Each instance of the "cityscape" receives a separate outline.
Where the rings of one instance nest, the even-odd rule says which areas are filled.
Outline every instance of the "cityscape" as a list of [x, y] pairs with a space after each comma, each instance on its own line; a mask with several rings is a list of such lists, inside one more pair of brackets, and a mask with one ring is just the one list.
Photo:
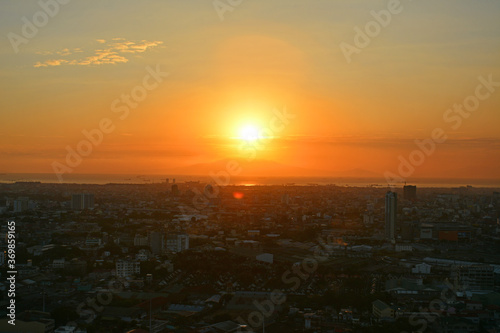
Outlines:
[[[500, 224], [499, 219], [500, 191], [468, 186], [452, 188], [421, 188], [411, 185], [395, 188], [324, 185], [214, 186], [195, 181], [182, 182], [166, 179], [163, 183], [143, 184], [58, 184], [34, 182], [0, 183], [2, 219], [15, 221], [16, 230], [21, 229], [16, 238], [16, 326], [27, 332], [199, 332], [265, 331], [270, 332], [463, 332], [493, 332], [498, 328], [500, 308]], [[0, 331], [8, 332], [8, 317], [0, 320]], [[202, 192], [210, 199], [200, 205], [195, 202]], [[8, 250], [8, 236], [1, 240], [5, 254]], [[0, 287], [6, 294], [10, 284], [2, 282]], [[9, 228], [5, 223], [0, 231], [7, 236]], [[7, 307], [8, 299], [4, 297], [2, 309]], [[1, 276], [8, 273], [5, 264]]]
[[500, 11], [500, 0], [306, 0], [26, 0], [0, 2], [0, 142], [0, 333], [500, 333]]

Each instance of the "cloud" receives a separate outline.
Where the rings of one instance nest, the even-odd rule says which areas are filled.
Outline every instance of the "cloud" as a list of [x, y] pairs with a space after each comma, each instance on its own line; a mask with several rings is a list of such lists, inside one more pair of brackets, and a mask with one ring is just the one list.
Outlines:
[[73, 53], [67, 48], [66, 48], [61, 51], [56, 52], [56, 54], [57, 54], [61, 56], [65, 56], [70, 55]]
[[59, 66], [68, 63], [68, 61], [63, 59], [59, 59], [55, 60], [49, 60], [43, 63], [37, 62], [34, 66], [35, 68], [44, 67], [55, 66]]
[[36, 68], [69, 65], [88, 66], [95, 65], [114, 64], [125, 63], [129, 61], [128, 54], [134, 54], [146, 52], [148, 49], [159, 46], [164, 43], [161, 41], [148, 41], [144, 40], [138, 41], [128, 41], [123, 38], [114, 38], [108, 42], [103, 39], [97, 39], [96, 41], [105, 47], [93, 50], [93, 54], [82, 58], [70, 59], [64, 58], [76, 54], [84, 52], [81, 48], [70, 49], [66, 48], [58, 51], [41, 51], [35, 53], [42, 55], [57, 55], [63, 58], [46, 60], [42, 62], [39, 61], [33, 65]]
[[84, 52], [80, 49], [82, 48], [76, 48], [72, 49], [64, 48], [64, 49], [57, 51], [41, 51], [35, 52], [36, 54], [41, 55], [53, 55], [66, 56], [70, 55], [74, 53], [77, 53]]

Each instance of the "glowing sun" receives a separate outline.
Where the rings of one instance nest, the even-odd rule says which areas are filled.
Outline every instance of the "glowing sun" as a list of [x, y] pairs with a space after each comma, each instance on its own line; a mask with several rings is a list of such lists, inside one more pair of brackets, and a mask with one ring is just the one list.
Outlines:
[[251, 125], [247, 125], [240, 129], [240, 137], [241, 139], [249, 142], [253, 142], [259, 139], [260, 138], [259, 129], [255, 126]]

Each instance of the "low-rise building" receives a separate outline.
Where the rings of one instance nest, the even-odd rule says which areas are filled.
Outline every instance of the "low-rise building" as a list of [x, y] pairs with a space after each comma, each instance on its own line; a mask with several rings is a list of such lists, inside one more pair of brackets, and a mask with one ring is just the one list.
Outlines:
[[372, 313], [375, 317], [379, 319], [386, 318], [394, 318], [394, 309], [384, 302], [380, 300], [375, 300], [377, 301], [372, 302]]

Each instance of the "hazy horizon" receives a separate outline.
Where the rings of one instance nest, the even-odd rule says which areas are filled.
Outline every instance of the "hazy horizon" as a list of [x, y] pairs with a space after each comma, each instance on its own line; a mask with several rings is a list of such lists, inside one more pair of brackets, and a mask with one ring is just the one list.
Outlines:
[[[193, 175], [171, 174], [75, 174], [67, 175], [61, 183], [53, 173], [18, 173], [0, 174], [0, 183], [29, 182], [79, 184], [96, 184], [100, 185], [113, 183], [128, 184], [164, 184], [166, 179], [169, 179], [169, 186], [173, 184], [175, 178], [176, 183], [193, 182], [199, 182], [203, 184], [216, 184], [216, 179], [205, 174]], [[329, 185], [363, 187], [389, 187], [389, 185], [395, 185], [397, 189], [402, 187], [405, 183], [397, 183], [387, 184], [383, 177], [363, 177], [347, 176], [343, 177], [327, 176], [291, 176], [287, 177], [271, 176], [232, 176], [229, 180], [229, 185], [263, 185], [290, 185], [292, 184], [300, 186], [317, 184], [318, 185]], [[419, 187], [444, 188], [452, 188], [470, 186], [481, 188], [500, 188], [500, 179], [440, 178], [419, 178], [415, 177], [407, 180], [407, 185], [415, 185]]]

